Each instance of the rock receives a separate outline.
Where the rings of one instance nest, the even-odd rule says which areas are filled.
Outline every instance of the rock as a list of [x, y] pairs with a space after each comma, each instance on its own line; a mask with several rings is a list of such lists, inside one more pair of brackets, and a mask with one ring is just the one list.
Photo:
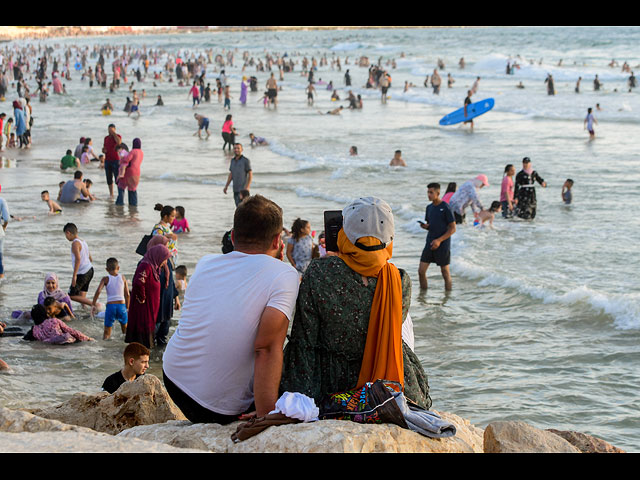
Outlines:
[[201, 448], [197, 450], [191, 449], [177, 448], [173, 446], [136, 439], [122, 439], [103, 433], [97, 432], [88, 428], [65, 424], [58, 421], [45, 419], [23, 411], [0, 408], [0, 452], [7, 453], [118, 453], [140, 452], [151, 453], [203, 453]]
[[346, 421], [329, 420], [307, 423], [292, 424], [270, 427], [259, 434], [235, 445], [230, 439], [240, 422], [225, 426], [210, 424], [193, 424], [189, 422], [171, 421], [161, 425], [135, 427], [120, 433], [117, 437], [134, 438], [163, 443], [173, 446], [184, 446], [206, 450], [218, 453], [249, 453], [253, 452], [270, 453], [431, 453], [482, 453], [482, 431], [461, 418], [451, 414], [441, 413], [442, 417], [456, 424], [458, 431], [455, 437], [443, 439], [432, 439], [394, 425], [364, 425]]
[[58, 420], [66, 424], [82, 426], [98, 431], [114, 435], [133, 426], [159, 424], [172, 420], [186, 420], [183, 414], [175, 405], [165, 390], [161, 381], [157, 377], [148, 374], [140, 377], [132, 382], [126, 382], [113, 394], [102, 392], [95, 394], [78, 393], [65, 403], [49, 408], [31, 411], [36, 415], [44, 418]]
[[535, 428], [523, 422], [517, 421], [498, 421], [488, 425], [484, 431], [484, 453], [580, 453], [580, 450], [561, 437], [553, 433]]
[[578, 432], [568, 431], [561, 431], [553, 429], [548, 429], [546, 430], [560, 436], [576, 447], [583, 453], [626, 453], [625, 451], [608, 443], [602, 439]]

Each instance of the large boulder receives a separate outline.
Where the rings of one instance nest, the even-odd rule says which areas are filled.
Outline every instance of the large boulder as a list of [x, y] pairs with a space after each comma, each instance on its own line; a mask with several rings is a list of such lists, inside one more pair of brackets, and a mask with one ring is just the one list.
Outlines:
[[225, 426], [210, 424], [192, 424], [188, 422], [172, 421], [162, 425], [140, 426], [121, 432], [117, 437], [134, 438], [163, 443], [176, 447], [201, 449], [218, 453], [247, 453], [254, 452], [279, 453], [482, 453], [482, 431], [461, 418], [451, 414], [441, 413], [443, 418], [456, 424], [458, 433], [454, 437], [442, 439], [427, 438], [417, 433], [390, 424], [378, 425], [365, 425], [346, 421], [328, 420], [307, 423], [289, 424], [269, 427], [257, 435], [238, 443], [233, 443], [231, 437], [240, 423], [238, 422]]
[[580, 453], [580, 450], [561, 437], [548, 431], [541, 430], [519, 421], [498, 421], [489, 424], [484, 431], [484, 453]]
[[134, 381], [124, 383], [115, 393], [100, 392], [96, 394], [78, 393], [66, 402], [50, 408], [35, 410], [30, 412], [40, 417], [57, 420], [67, 424], [82, 426], [98, 431], [114, 435], [129, 428], [141, 425], [161, 424], [171, 420], [187, 420], [173, 402], [167, 393], [160, 379], [152, 375], [143, 375]]
[[95, 431], [88, 428], [65, 424], [58, 421], [45, 419], [23, 411], [0, 408], [0, 452], [7, 453], [123, 453], [139, 452], [150, 453], [203, 453], [201, 449], [197, 450], [178, 448], [165, 444], [136, 439], [123, 439]]
[[560, 436], [576, 447], [583, 453], [625, 453], [625, 451], [619, 448], [614, 446], [603, 440], [583, 433], [570, 431], [561, 431], [553, 429], [548, 429], [548, 431]]

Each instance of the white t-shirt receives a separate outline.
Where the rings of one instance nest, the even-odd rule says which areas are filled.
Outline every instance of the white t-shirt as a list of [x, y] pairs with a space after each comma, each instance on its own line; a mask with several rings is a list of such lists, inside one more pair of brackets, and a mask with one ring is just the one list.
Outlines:
[[299, 276], [296, 270], [288, 264], [267, 255], [252, 255], [234, 251], [225, 255], [207, 255], [199, 261], [187, 287], [179, 325], [169, 341], [163, 357], [163, 370], [173, 383], [200, 405], [217, 413], [228, 415], [244, 413], [253, 403], [254, 345], [261, 316], [266, 307], [273, 307], [284, 313], [291, 322], [299, 287]]

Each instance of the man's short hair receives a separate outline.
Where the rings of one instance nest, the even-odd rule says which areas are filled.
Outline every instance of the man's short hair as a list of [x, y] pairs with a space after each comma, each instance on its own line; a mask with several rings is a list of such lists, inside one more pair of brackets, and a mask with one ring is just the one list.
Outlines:
[[274, 237], [282, 232], [283, 226], [282, 209], [274, 202], [260, 195], [254, 195], [244, 200], [237, 208], [234, 215], [234, 225], [233, 229], [234, 241], [234, 246], [249, 246], [267, 249], [270, 245]]
[[45, 190], [41, 192], [41, 195], [47, 194], [49, 193], [48, 190]]
[[77, 234], [78, 230], [76, 225], [73, 223], [67, 223], [63, 228], [63, 232], [68, 232], [74, 235]]
[[83, 176], [83, 172], [79, 170], [77, 170], [74, 174], [74, 179], [81, 179]]
[[119, 264], [117, 259], [113, 257], [111, 257], [107, 259], [106, 264], [106, 269], [110, 271], [113, 271], [118, 265]]
[[148, 356], [150, 354], [150, 350], [142, 344], [136, 342], [132, 342], [128, 344], [123, 353], [123, 356], [126, 362], [130, 358], [137, 359], [144, 355]]
[[72, 150], [68, 149], [66, 152], [67, 155], [71, 155], [72, 154]]
[[427, 185], [428, 190], [429, 189], [431, 189], [435, 190], [440, 191], [441, 187], [439, 183], [431, 183]]

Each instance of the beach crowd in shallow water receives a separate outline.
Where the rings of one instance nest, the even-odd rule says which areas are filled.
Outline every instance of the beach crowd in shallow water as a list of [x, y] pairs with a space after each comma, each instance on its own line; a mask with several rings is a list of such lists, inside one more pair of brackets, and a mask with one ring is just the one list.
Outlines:
[[[224, 255], [206, 255], [200, 260], [187, 285], [187, 272], [179, 260], [178, 239], [191, 230], [183, 208], [157, 204], [159, 221], [138, 247], [141, 258], [129, 285], [115, 256], [102, 261], [108, 275], [93, 279], [98, 263], [91, 257], [91, 247], [82, 239], [82, 226], [69, 221], [62, 232], [70, 244], [73, 271], [70, 289], [63, 291], [55, 274], [46, 274], [38, 303], [30, 311], [15, 313], [32, 318], [33, 326], [27, 333], [3, 325], [5, 335], [18, 333], [28, 339], [57, 345], [94, 340], [69, 326], [76, 314], [73, 303], [84, 305], [93, 314], [104, 314], [104, 339], [110, 339], [117, 321], [127, 345], [124, 368], [105, 381], [109, 391], [145, 372], [151, 348], [164, 348], [163, 371], [166, 389], [190, 420], [222, 422], [270, 413], [283, 390], [304, 393], [320, 404], [327, 395], [365, 387], [382, 379], [422, 409], [431, 408], [427, 375], [412, 350], [410, 317], [407, 313], [411, 287], [408, 275], [391, 264], [394, 233], [393, 213], [385, 200], [372, 197], [355, 200], [342, 211], [342, 228], [325, 228], [315, 243], [309, 222], [301, 218], [285, 230], [281, 210], [273, 201], [251, 193], [253, 169], [236, 137], [232, 114], [227, 114], [222, 129], [223, 148], [234, 152], [224, 194], [231, 186], [236, 209], [233, 228], [224, 241]], [[34, 148], [34, 101], [47, 102], [50, 95], [66, 95], [65, 82], [80, 76], [87, 87], [112, 92], [128, 88], [130, 94], [124, 109], [128, 115], [143, 116], [148, 83], [171, 82], [185, 90], [185, 107], [197, 111], [201, 103], [216, 100], [230, 111], [232, 98], [226, 69], [236, 67], [235, 52], [216, 53], [212, 50], [181, 56], [162, 51], [99, 46], [65, 50], [61, 59], [52, 48], [3, 52], [0, 86], [2, 96], [12, 101], [13, 113], [1, 115], [4, 150]], [[426, 271], [433, 262], [441, 269], [447, 291], [451, 289], [450, 239], [470, 208], [476, 225], [491, 225], [496, 214], [532, 221], [536, 215], [535, 183], [547, 186], [526, 156], [519, 174], [513, 164], [504, 168], [501, 197], [485, 209], [476, 193], [490, 183], [483, 173], [460, 185], [427, 185], [429, 202], [422, 227], [429, 233], [420, 259], [419, 274], [421, 288], [427, 288]], [[55, 201], [47, 190], [40, 193], [51, 214], [59, 214], [66, 204], [93, 201], [92, 183], [85, 180], [83, 169], [94, 162], [103, 169], [111, 198], [118, 205], [137, 205], [137, 190], [143, 165], [143, 139], [133, 138], [130, 148], [112, 122], [96, 152], [93, 139], [84, 137], [60, 160], [60, 168], [75, 170], [74, 178], [60, 185]], [[247, 102], [247, 92], [264, 88], [263, 107], [277, 110], [283, 76], [298, 73], [308, 78], [307, 105], [312, 105], [322, 87], [338, 102], [338, 88], [317, 78], [317, 66], [345, 69], [344, 90], [352, 84], [351, 68], [367, 69], [366, 88], [379, 89], [383, 103], [392, 85], [393, 62], [370, 63], [369, 59], [305, 58], [266, 55], [261, 60], [244, 53], [241, 60], [243, 76], [238, 102]], [[194, 112], [198, 136], [209, 135], [210, 119]], [[424, 83], [438, 96], [442, 81], [437, 69]], [[167, 338], [174, 309], [184, 309], [175, 335]], [[363, 99], [349, 91], [346, 109], [364, 109]], [[573, 181], [565, 180], [561, 201], [570, 204]], [[116, 108], [108, 98], [97, 115], [110, 116]], [[12, 218], [7, 204], [2, 202], [3, 233]], [[584, 123], [593, 138], [596, 121], [591, 110]], [[406, 166], [400, 150], [389, 163], [393, 168]], [[269, 140], [252, 134], [252, 145], [267, 145]], [[479, 77], [464, 103], [479, 89]], [[106, 306], [98, 302], [103, 289], [107, 296]], [[283, 353], [289, 322], [292, 332]], [[340, 115], [340, 106], [325, 113]], [[455, 81], [449, 75], [447, 87], [452, 89]], [[636, 86], [632, 71], [628, 88]], [[256, 77], [268, 77], [262, 86]], [[163, 106], [160, 95], [154, 105]], [[211, 86], [211, 65], [215, 73]]]

